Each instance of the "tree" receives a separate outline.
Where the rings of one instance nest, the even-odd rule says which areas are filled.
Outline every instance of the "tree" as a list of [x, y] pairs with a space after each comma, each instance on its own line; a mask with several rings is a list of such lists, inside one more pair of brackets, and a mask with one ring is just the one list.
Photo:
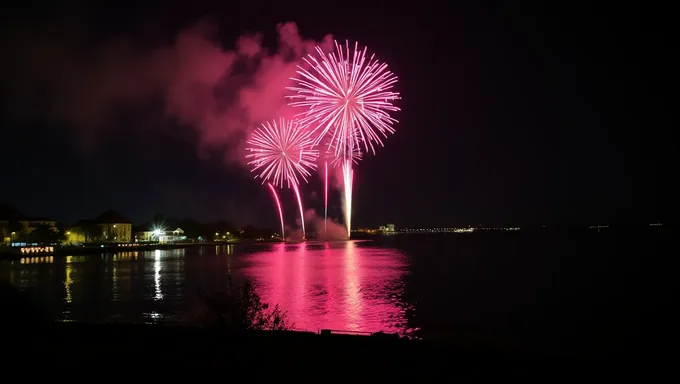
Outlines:
[[20, 241], [24, 239], [24, 236], [22, 235], [24, 227], [18, 221], [12, 220], [13, 221], [9, 221], [8, 227], [8, 231], [11, 233], [9, 234], [14, 233], [14, 235], [11, 235], [11, 241], [15, 242]]
[[246, 280], [234, 293], [230, 291], [224, 292], [215, 292], [203, 295], [205, 306], [202, 315], [198, 322], [205, 326], [238, 332], [256, 330], [269, 330], [276, 331], [292, 329], [286, 318], [286, 313], [276, 305], [270, 309], [269, 303], [264, 303], [256, 292], [250, 280]]
[[191, 239], [195, 239], [200, 236], [205, 237], [209, 237], [212, 231], [208, 229], [203, 225], [194, 220], [190, 219], [185, 219], [179, 223], [179, 227], [184, 231], [185, 236]]
[[65, 233], [60, 231], [56, 228], [48, 225], [42, 224], [38, 224], [34, 229], [27, 237], [29, 242], [41, 244], [50, 244], [59, 243], [65, 240]]
[[243, 230], [242, 237], [245, 239], [253, 239], [259, 237], [259, 232], [257, 228], [250, 224], [248, 224]]
[[92, 242], [96, 241], [100, 239], [102, 235], [102, 231], [100, 227], [95, 224], [91, 223], [86, 225], [82, 228], [86, 242]]

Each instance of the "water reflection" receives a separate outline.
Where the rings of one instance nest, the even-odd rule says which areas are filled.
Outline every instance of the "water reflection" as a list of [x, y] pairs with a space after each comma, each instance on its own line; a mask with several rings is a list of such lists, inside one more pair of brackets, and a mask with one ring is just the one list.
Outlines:
[[19, 261], [20, 264], [34, 264], [51, 263], [55, 260], [53, 256], [34, 256], [32, 257], [22, 257]]
[[354, 242], [351, 242], [346, 245], [345, 252], [345, 269], [346, 289], [348, 301], [348, 313], [350, 325], [349, 326], [349, 330], [362, 330], [359, 323], [361, 316], [361, 303], [359, 289], [359, 280], [357, 275], [357, 271], [355, 253], [355, 246]]
[[252, 247], [229, 244], [213, 247], [149, 251], [129, 251], [112, 254], [56, 257], [46, 256], [27, 257], [0, 265], [0, 279], [9, 279], [13, 284], [37, 298], [56, 319], [64, 321], [113, 321], [130, 322], [187, 321], [201, 305], [197, 293], [204, 289], [224, 289], [232, 280], [237, 283], [245, 278], [252, 278], [264, 302], [280, 305], [296, 328], [315, 331], [321, 328], [362, 331], [406, 332], [406, 305], [403, 298], [403, 276], [408, 269], [407, 258], [393, 249], [376, 248], [362, 242], [337, 242], [264, 245]]
[[74, 283], [71, 276], [73, 271], [72, 261], [73, 263], [73, 256], [67, 256], [65, 264], [65, 277], [64, 286], [66, 294], [65, 299], [67, 303], [72, 303], [72, 294], [71, 285]]
[[155, 300], [162, 300], [163, 296], [161, 288], [161, 250], [155, 250], [154, 259], [154, 267], [155, 275], [154, 273], [155, 291]]
[[262, 251], [247, 256], [249, 264], [244, 269], [244, 274], [254, 279], [258, 292], [266, 302], [281, 304], [296, 328], [315, 331], [322, 328], [353, 331], [378, 331], [408, 333], [406, 325], [406, 305], [401, 297], [403, 293], [403, 276], [406, 272], [407, 258], [395, 251], [363, 246], [357, 241], [320, 244], [308, 243], [289, 245], [277, 245], [271, 250]]

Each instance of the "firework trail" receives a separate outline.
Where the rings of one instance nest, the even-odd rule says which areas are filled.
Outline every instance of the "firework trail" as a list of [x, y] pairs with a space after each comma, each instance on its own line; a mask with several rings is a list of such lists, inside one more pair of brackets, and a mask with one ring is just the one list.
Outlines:
[[302, 128], [294, 121], [279, 118], [262, 124], [253, 133], [247, 141], [248, 145], [246, 159], [252, 159], [247, 164], [252, 167], [251, 171], [257, 173], [255, 177], [262, 179], [263, 184], [271, 180], [274, 186], [293, 188], [295, 192], [300, 210], [303, 233], [303, 237], [305, 237], [304, 213], [298, 187], [301, 179], [306, 182], [307, 177], [311, 176], [310, 170], [316, 167], [315, 162], [318, 156], [318, 152], [315, 148], [315, 143], [310, 131]]
[[325, 171], [324, 192], [324, 234], [327, 238], [327, 224], [328, 202], [328, 161], [325, 161]]
[[342, 163], [345, 200], [345, 218], [349, 237], [351, 222], [352, 182], [353, 176], [352, 165], [359, 159], [362, 152], [375, 152], [375, 144], [383, 146], [382, 139], [395, 132], [393, 124], [397, 122], [389, 113], [400, 110], [391, 103], [400, 98], [398, 93], [391, 90], [397, 81], [397, 77], [387, 69], [387, 65], [376, 60], [375, 56], [366, 57], [366, 48], [360, 49], [356, 42], [352, 51], [348, 42], [343, 46], [335, 41], [335, 52], [325, 54], [320, 47], [316, 47], [317, 56], [311, 55], [303, 59], [309, 70], [299, 66], [297, 72], [298, 77], [292, 79], [297, 86], [287, 88], [296, 93], [290, 97], [289, 105], [307, 110], [297, 115], [300, 125], [311, 129], [318, 145], [324, 140], [327, 151], [333, 154], [337, 163]]
[[266, 183], [270, 189], [272, 193], [277, 206], [280, 218], [281, 228], [281, 233], [282, 239], [285, 239], [285, 234], [284, 223], [282, 207], [274, 186], [270, 183]]
[[297, 184], [293, 184], [293, 189], [295, 193], [297, 200], [300, 212], [301, 223], [303, 234], [303, 239], [305, 239], [306, 235], [304, 217], [304, 211], [300, 194], [299, 189]]

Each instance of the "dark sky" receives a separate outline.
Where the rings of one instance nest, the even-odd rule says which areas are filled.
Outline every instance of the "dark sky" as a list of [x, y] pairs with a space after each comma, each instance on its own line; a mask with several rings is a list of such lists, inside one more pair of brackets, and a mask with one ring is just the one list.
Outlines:
[[[338, 9], [323, 2], [275, 5], [255, 0], [236, 7], [230, 2], [166, 2], [141, 7], [119, 1], [94, 7], [68, 5], [3, 10], [3, 41], [8, 44], [2, 87], [3, 100], [0, 201], [11, 202], [27, 214], [47, 216], [68, 222], [114, 208], [138, 223], [157, 213], [206, 220], [224, 218], [236, 224], [278, 225], [269, 194], [239, 162], [243, 134], [238, 130], [268, 113], [267, 86], [274, 87], [277, 81], [256, 77], [258, 64], [239, 63], [228, 78], [222, 77], [226, 51], [234, 51], [238, 37], [261, 32], [268, 56], [294, 57], [278, 46], [277, 23], [294, 22], [303, 40], [320, 42], [327, 33], [340, 40], [359, 40], [399, 75], [398, 129], [376, 156], [367, 156], [356, 168], [354, 224], [367, 227], [392, 222], [402, 227], [477, 224], [612, 223], [629, 216], [650, 222], [665, 219], [671, 194], [662, 186], [663, 131], [645, 118], [644, 95], [652, 91], [640, 65], [644, 39], [641, 13], [636, 7], [599, 9], [570, 2], [565, 7], [492, 5], [463, 6], [440, 2], [404, 2], [403, 6], [362, 1], [361, 6]], [[306, 204], [322, 214], [321, 184], [316, 179], [302, 188]], [[242, 117], [240, 91], [250, 86], [265, 95], [249, 104], [249, 118]], [[178, 36], [201, 36], [223, 50], [216, 54], [198, 40], [181, 40]], [[331, 215], [339, 216], [340, 196], [333, 193]], [[291, 192], [282, 196], [292, 216], [295, 203]], [[211, 119], [210, 112], [219, 111], [220, 119]]]

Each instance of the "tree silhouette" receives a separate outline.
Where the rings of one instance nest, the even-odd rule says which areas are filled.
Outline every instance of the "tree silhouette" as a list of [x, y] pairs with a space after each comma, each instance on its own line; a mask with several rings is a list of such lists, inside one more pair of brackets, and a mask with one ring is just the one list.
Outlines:
[[99, 240], [102, 235], [102, 231], [100, 227], [95, 224], [91, 223], [86, 225], [82, 228], [81, 229], [84, 235], [86, 242], [93, 242]]
[[30, 234], [28, 234], [27, 239], [29, 242], [41, 244], [50, 244], [59, 243], [65, 239], [64, 232], [60, 232], [57, 228], [47, 225], [43, 224], [38, 224]]
[[270, 309], [270, 305], [262, 301], [260, 297], [255, 291], [254, 287], [250, 281], [246, 280], [234, 294], [230, 291], [224, 292], [214, 292], [203, 295], [205, 305], [203, 313], [198, 319], [200, 324], [209, 327], [232, 331], [270, 330], [279, 331], [292, 329], [292, 325], [288, 323], [285, 312], [276, 305]]
[[201, 224], [194, 220], [189, 219], [185, 219], [179, 223], [179, 227], [184, 231], [185, 235], [189, 238], [197, 238], [200, 236], [206, 237], [210, 236], [212, 231], [206, 228], [206, 226]]
[[[24, 239], [23, 233], [23, 229], [24, 227], [17, 221], [13, 220], [8, 222], [8, 232], [10, 233], [11, 239], [14, 242], [20, 241]], [[12, 236], [11, 233], [15, 233]]]

